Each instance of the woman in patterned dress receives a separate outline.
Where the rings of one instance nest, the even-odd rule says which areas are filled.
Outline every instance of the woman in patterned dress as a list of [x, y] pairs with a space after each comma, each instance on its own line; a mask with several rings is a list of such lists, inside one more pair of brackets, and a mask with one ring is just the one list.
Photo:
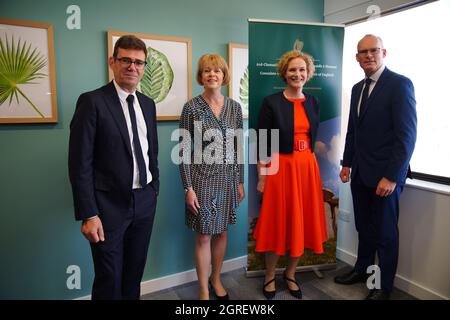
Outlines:
[[[279, 150], [270, 150], [271, 143], [267, 143], [271, 154], [271, 162], [268, 166], [258, 161], [258, 181], [257, 190], [264, 193], [260, 213], [254, 233], [257, 252], [266, 252], [265, 257], [266, 271], [263, 292], [267, 299], [272, 299], [275, 295], [275, 270], [279, 257], [289, 252], [288, 264], [283, 274], [283, 279], [294, 297], [302, 299], [302, 292], [295, 278], [295, 272], [300, 257], [306, 248], [310, 248], [316, 253], [323, 253], [323, 244], [326, 240], [326, 229], [322, 186], [319, 168], [313, 150], [319, 123], [319, 103], [315, 97], [303, 92], [303, 86], [314, 75], [314, 66], [312, 57], [304, 53], [295, 50], [284, 53], [278, 64], [278, 72], [287, 85], [284, 91], [273, 94], [264, 98], [258, 121], [258, 129], [279, 130]], [[278, 169], [274, 175], [265, 175], [265, 170], [277, 163]]]
[[[199, 59], [196, 78], [198, 83], [204, 87], [203, 93], [189, 101], [184, 105], [180, 121], [180, 154], [182, 161], [180, 168], [180, 173], [185, 191], [186, 213], [186, 225], [196, 233], [195, 248], [196, 269], [199, 282], [199, 299], [209, 300], [209, 286], [217, 299], [230, 299], [221, 282], [220, 275], [226, 249], [228, 224], [236, 223], [236, 211], [240, 201], [244, 200], [243, 131], [243, 124], [241, 106], [235, 101], [222, 95], [221, 87], [228, 84], [230, 79], [227, 64], [219, 54], [205, 54]], [[208, 276], [210, 264], [212, 267], [208, 286]]]

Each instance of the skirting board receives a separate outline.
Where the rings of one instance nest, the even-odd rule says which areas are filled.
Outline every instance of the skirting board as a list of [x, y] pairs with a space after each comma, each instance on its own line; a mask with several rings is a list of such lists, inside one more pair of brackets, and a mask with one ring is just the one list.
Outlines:
[[[141, 295], [144, 295], [184, 284], [197, 280], [196, 269], [192, 269], [187, 271], [169, 275], [154, 279], [141, 282]], [[240, 257], [224, 261], [222, 269], [222, 272], [227, 272], [235, 270], [241, 268], [247, 268], [247, 256], [242, 256]], [[91, 300], [91, 295], [78, 298], [75, 300]]]
[[[192, 269], [187, 271], [179, 273], [166, 276], [159, 278], [146, 281], [141, 283], [141, 295], [143, 295], [158, 291], [191, 282], [197, 280], [196, 269]], [[226, 272], [235, 270], [241, 268], [245, 268], [247, 265], [247, 256], [240, 257], [224, 261], [222, 269], [222, 272]]]
[[[158, 278], [142, 282], [141, 285], [141, 294], [143, 295], [169, 288], [198, 280], [197, 279], [195, 268], [187, 271]], [[449, 299], [433, 291], [402, 276], [397, 274], [395, 281], [395, 286], [413, 296], [419, 299], [426, 300], [436, 300]], [[241, 268], [246, 268], [247, 264], [247, 256], [244, 256], [224, 261], [222, 272], [232, 271]], [[336, 256], [340, 260], [352, 265], [356, 262], [356, 256], [352, 253], [339, 248], [337, 248]], [[90, 295], [78, 298], [75, 300], [90, 300]]]
[[[419, 299], [424, 300], [448, 300], [449, 298], [441, 295], [428, 288], [425, 287], [401, 275], [397, 274], [396, 275], [394, 282], [395, 287], [402, 290], [407, 293]], [[338, 247], [336, 253], [337, 258], [342, 261], [346, 262], [347, 264], [354, 265], [356, 261], [356, 256], [352, 253], [342, 249]]]

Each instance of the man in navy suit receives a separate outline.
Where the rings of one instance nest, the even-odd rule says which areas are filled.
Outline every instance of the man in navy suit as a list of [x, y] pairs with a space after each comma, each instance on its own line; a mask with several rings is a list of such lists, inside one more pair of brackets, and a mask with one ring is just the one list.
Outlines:
[[381, 38], [373, 35], [366, 35], [358, 42], [356, 58], [365, 74], [365, 79], [356, 84], [352, 89], [350, 112], [343, 159], [343, 167], [340, 173], [340, 177], [343, 183], [348, 182], [351, 174], [351, 182], [356, 228], [358, 232], [358, 254], [356, 264], [351, 272], [335, 277], [335, 282], [341, 284], [352, 284], [358, 282], [365, 282], [368, 277], [367, 268], [375, 263], [375, 254], [378, 255], [381, 280], [381, 288], [372, 289], [366, 299], [375, 300], [389, 299], [392, 289], [397, 266], [399, 241], [398, 223], [399, 211], [399, 198], [405, 183], [406, 177], [410, 175], [409, 162], [412, 155], [416, 139], [416, 113], [413, 83], [407, 78], [391, 71], [383, 65], [383, 58], [387, 55]]
[[126, 35], [117, 40], [114, 49], [113, 56], [109, 58], [109, 65], [114, 74], [114, 80], [105, 86], [93, 91], [80, 95], [70, 127], [69, 156], [69, 173], [72, 186], [76, 220], [82, 220], [81, 231], [90, 243], [94, 263], [95, 277], [92, 292], [92, 299], [140, 299], [140, 283], [143, 275], [155, 212], [159, 185], [158, 156], [155, 102], [151, 99], [135, 90], [143, 75], [146, 64], [147, 50], [144, 42], [134, 36]]

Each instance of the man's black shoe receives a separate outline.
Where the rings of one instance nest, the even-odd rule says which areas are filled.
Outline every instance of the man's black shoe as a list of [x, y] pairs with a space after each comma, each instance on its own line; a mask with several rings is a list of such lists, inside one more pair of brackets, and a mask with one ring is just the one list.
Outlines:
[[369, 275], [365, 274], [361, 274], [356, 272], [353, 270], [343, 275], [337, 276], [334, 279], [335, 283], [346, 285], [349, 285], [361, 282], [366, 282], [367, 279]]
[[371, 290], [367, 297], [366, 296], [365, 300], [389, 300], [390, 298], [390, 294], [380, 289], [374, 289], [372, 290]]

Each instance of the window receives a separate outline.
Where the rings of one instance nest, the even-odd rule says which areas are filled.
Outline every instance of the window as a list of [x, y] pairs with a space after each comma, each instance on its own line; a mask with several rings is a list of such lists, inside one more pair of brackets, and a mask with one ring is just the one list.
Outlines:
[[[450, 54], [450, 41], [448, 41], [448, 30], [450, 30], [450, 0], [442, 0], [430, 3], [352, 25], [347, 26], [345, 30], [343, 76], [343, 96], [342, 133], [346, 132], [352, 86], [363, 78], [364, 74], [355, 59], [356, 47], [358, 41], [366, 34], [374, 34], [380, 36], [383, 40], [387, 53], [384, 63], [390, 70], [404, 75], [411, 79], [414, 85], [417, 105], [418, 129], [416, 146], [411, 162], [411, 168], [415, 178], [446, 184], [450, 184], [450, 108], [450, 64], [447, 59]], [[344, 133], [341, 142], [344, 143]]]

